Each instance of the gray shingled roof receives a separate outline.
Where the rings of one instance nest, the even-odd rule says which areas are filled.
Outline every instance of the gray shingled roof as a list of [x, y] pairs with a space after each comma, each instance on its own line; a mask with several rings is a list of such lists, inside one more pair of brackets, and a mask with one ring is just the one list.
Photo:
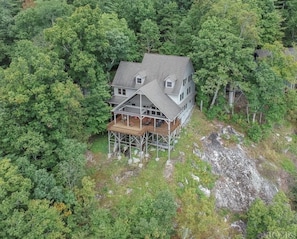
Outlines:
[[131, 88], [135, 88], [135, 82], [134, 78], [136, 74], [145, 71], [146, 74], [145, 85], [154, 80], [157, 80], [160, 86], [164, 89], [164, 79], [170, 75], [175, 75], [177, 79], [174, 89], [169, 93], [178, 95], [187, 65], [191, 63], [190, 58], [186, 57], [178, 56], [151, 54], [145, 53], [142, 63], [126, 62], [121, 62], [119, 66], [111, 86], [117, 86]]
[[116, 74], [112, 83], [112, 86], [118, 86], [128, 88], [134, 88], [135, 86], [135, 81], [133, 80], [136, 74], [141, 71], [141, 63], [138, 63], [121, 61], [118, 68], [116, 72]]
[[141, 93], [145, 95], [165, 116], [170, 120], [174, 120], [179, 114], [181, 112], [181, 108], [172, 100], [167, 95], [163, 93], [157, 81], [155, 80], [156, 81], [152, 81], [139, 89], [136, 93]]
[[118, 104], [124, 101], [127, 97], [121, 96], [119, 96], [113, 95], [111, 99], [110, 98], [109, 103], [114, 104]]

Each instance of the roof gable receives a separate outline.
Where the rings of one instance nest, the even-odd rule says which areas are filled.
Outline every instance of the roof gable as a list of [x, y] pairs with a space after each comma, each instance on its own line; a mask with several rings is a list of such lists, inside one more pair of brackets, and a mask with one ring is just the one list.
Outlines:
[[126, 102], [127, 102], [131, 99], [137, 95], [143, 95], [147, 97], [165, 116], [167, 118], [172, 121], [180, 114], [181, 110], [181, 108], [172, 101], [167, 95], [163, 93], [157, 81], [155, 80], [145, 85], [138, 90], [132, 95], [126, 99], [114, 108], [113, 111], [116, 111], [124, 106]]

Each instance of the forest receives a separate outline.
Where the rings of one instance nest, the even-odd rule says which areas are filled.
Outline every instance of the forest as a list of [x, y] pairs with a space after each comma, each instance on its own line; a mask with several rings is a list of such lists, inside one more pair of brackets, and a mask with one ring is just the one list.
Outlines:
[[[111, 116], [108, 101], [111, 96], [110, 84], [120, 61], [140, 61], [146, 52], [190, 57], [196, 71], [194, 77], [197, 93], [196, 102], [198, 107], [209, 120], [215, 119], [236, 124], [243, 129], [250, 141], [257, 143], [267, 138], [275, 125], [287, 122], [297, 128], [297, 52], [294, 47], [297, 40], [297, 0], [98, 0], [0, 0], [0, 183], [0, 238], [111, 238], [230, 238], [220, 231], [212, 237], [206, 233], [208, 225], [218, 221], [211, 200], [203, 199], [195, 202], [195, 193], [187, 191], [181, 200], [187, 199], [190, 205], [208, 211], [202, 215], [191, 215], [191, 207], [187, 208], [188, 217], [193, 216], [193, 221], [189, 221], [193, 237], [187, 237], [180, 232], [184, 218], [176, 216], [177, 208], [173, 193], [166, 190], [162, 190], [131, 205], [128, 201], [118, 202], [115, 207], [102, 206], [98, 203], [94, 180], [86, 163], [86, 153], [90, 146], [90, 139], [106, 133], [106, 126]], [[297, 236], [297, 217], [295, 211], [288, 206], [291, 201], [283, 194], [278, 194], [272, 204], [268, 206], [258, 199], [245, 216], [248, 225], [246, 238], [284, 238], [280, 232], [289, 232]], [[195, 223], [205, 229], [195, 231]]]

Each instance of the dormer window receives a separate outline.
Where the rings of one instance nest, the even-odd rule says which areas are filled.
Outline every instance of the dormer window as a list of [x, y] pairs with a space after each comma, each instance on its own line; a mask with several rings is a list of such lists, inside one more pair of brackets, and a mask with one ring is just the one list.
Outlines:
[[174, 88], [176, 79], [175, 75], [171, 75], [167, 76], [164, 80], [165, 84], [165, 87], [171, 89], [169, 88]]
[[138, 85], [143, 85], [146, 77], [146, 75], [145, 71], [141, 71], [137, 73], [135, 77], [135, 83]]
[[166, 83], [166, 87], [169, 88], [173, 88], [173, 82], [169, 80], [167, 80]]
[[139, 84], [143, 84], [143, 79], [141, 77], [137, 76], [136, 79], [136, 83]]

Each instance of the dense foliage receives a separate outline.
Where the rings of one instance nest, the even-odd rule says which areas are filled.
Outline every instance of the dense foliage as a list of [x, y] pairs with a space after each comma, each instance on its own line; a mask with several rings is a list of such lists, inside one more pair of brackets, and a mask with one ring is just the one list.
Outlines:
[[[210, 119], [217, 117], [224, 120], [232, 120], [244, 127], [251, 140], [260, 141], [276, 122], [286, 119], [296, 125], [297, 105], [296, 82], [297, 68], [295, 47], [297, 19], [297, 1], [250, 0], [93, 0], [0, 0], [0, 158], [0, 238], [128, 238], [169, 238], [174, 231], [173, 222], [176, 212], [176, 205], [172, 195], [166, 191], [152, 197], [147, 197], [131, 208], [124, 206], [118, 210], [103, 209], [95, 202], [94, 181], [87, 177], [85, 156], [87, 140], [91, 135], [104, 133], [110, 116], [110, 108], [107, 101], [110, 97], [109, 84], [115, 69], [121, 60], [134, 61], [141, 59], [144, 52], [190, 56], [196, 69], [197, 103]], [[248, 215], [248, 238], [254, 238], [260, 234], [278, 232], [284, 230], [296, 232], [295, 219], [282, 196], [278, 196], [268, 208], [260, 200], [254, 203]], [[188, 191], [187, 196], [192, 203], [186, 207], [190, 229], [202, 238], [208, 237], [205, 221], [199, 221], [200, 216], [192, 212], [203, 206], [197, 204], [195, 193]], [[277, 224], [278, 210], [287, 214], [282, 226]], [[216, 216], [209, 212], [205, 220], [213, 220], [217, 222]], [[265, 56], [255, 54], [255, 50], [261, 50]], [[181, 228], [185, 220], [178, 219]], [[198, 219], [199, 229], [194, 226]]]

